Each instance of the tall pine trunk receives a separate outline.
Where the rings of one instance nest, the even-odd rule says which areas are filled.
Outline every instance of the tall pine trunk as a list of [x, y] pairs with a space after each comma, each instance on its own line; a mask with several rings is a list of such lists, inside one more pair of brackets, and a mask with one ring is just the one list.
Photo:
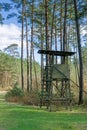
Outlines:
[[34, 70], [35, 78], [35, 82], [36, 88], [35, 88], [37, 92], [38, 90], [38, 84], [37, 77], [36, 64], [35, 60], [34, 49], [33, 50], [33, 58]]
[[51, 39], [50, 50], [52, 50], [52, 43], [53, 35], [54, 23], [54, 19], [55, 13], [56, 1], [54, 0], [53, 9], [52, 15], [52, 19], [51, 32]]
[[34, 20], [34, 0], [32, 0], [32, 14], [31, 23], [32, 21], [31, 30], [31, 42], [30, 55], [30, 93], [32, 90], [32, 76], [33, 78], [32, 73], [32, 64], [33, 60], [32, 62], [33, 56], [33, 30], [34, 22], [33, 24]]
[[[45, 49], [44, 48], [44, 44], [42, 43], [44, 43], [43, 38], [43, 17], [41, 15], [41, 28], [40, 32], [41, 36], [41, 50]], [[42, 78], [43, 80], [43, 76], [44, 70], [43, 72], [44, 64], [44, 58], [42, 53], [41, 55], [41, 85], [43, 85], [42, 81], [43, 83]], [[43, 89], [43, 86], [42, 87]]]
[[[66, 26], [67, 14], [67, 0], [65, 0], [65, 10], [64, 19], [64, 23], [63, 36], [63, 51], [66, 51], [67, 47], [67, 30]], [[65, 56], [63, 59], [63, 63], [67, 62], [66, 61]]]
[[[25, 8], [25, 16], [26, 28], [26, 47], [27, 59], [27, 92], [29, 92], [29, 49], [28, 36], [28, 19], [26, 7]], [[26, 5], [26, 0], [25, 1], [25, 7]]]
[[77, 103], [82, 104], [83, 102], [83, 69], [82, 58], [81, 45], [80, 32], [79, 21], [78, 16], [77, 5], [76, 0], [74, 0], [74, 4], [75, 16], [76, 25], [77, 37], [78, 47], [79, 61], [79, 102]]
[[[60, 7], [60, 51], [64, 50], [63, 49], [63, 33], [62, 29], [63, 31], [62, 26], [62, 21], [63, 17], [62, 19], [63, 9], [62, 7], [63, 1], [61, 0]], [[63, 57], [61, 57], [61, 63], [63, 63]]]
[[24, 88], [24, 81], [23, 70], [24, 72], [23, 67], [23, 46], [24, 34], [24, 2], [22, 0], [22, 29], [21, 42], [21, 81], [22, 91]]
[[[48, 0], [45, 0], [45, 38], [46, 46], [46, 50], [49, 50], [49, 41], [48, 28]], [[48, 68], [49, 64], [49, 57], [50, 56], [46, 55], [46, 65]], [[48, 82], [46, 80], [46, 89], [47, 93], [49, 90], [48, 86], [49, 88], [48, 83]], [[47, 68], [46, 75], [46, 79], [48, 79], [48, 70]]]

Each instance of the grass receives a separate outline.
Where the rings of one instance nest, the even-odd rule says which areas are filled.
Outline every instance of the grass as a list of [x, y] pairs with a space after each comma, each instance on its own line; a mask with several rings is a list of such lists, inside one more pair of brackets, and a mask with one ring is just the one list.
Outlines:
[[78, 111], [76, 110], [71, 112], [69, 111], [51, 112], [49, 112], [44, 109], [40, 109], [39, 107], [35, 107], [25, 106], [9, 103], [4, 102], [6, 101], [0, 100], [0, 130], [87, 130], [87, 113], [85, 112]]

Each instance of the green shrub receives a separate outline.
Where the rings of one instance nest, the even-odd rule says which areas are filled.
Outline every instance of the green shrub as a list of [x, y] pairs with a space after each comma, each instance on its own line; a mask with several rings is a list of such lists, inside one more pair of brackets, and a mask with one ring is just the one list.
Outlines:
[[12, 96], [19, 96], [20, 97], [24, 95], [23, 91], [19, 88], [15, 86], [11, 91]]
[[6, 96], [6, 100], [10, 101], [9, 100], [10, 98], [15, 97], [23, 97], [24, 96], [24, 92], [19, 88], [16, 86], [15, 86], [7, 92]]
[[7, 92], [6, 97], [6, 101], [20, 103], [28, 105], [37, 105], [35, 106], [39, 105], [39, 96], [37, 92], [35, 91], [36, 92], [27, 93], [23, 94], [25, 93], [19, 88], [17, 87], [19, 86], [14, 86], [13, 89], [11, 89]]

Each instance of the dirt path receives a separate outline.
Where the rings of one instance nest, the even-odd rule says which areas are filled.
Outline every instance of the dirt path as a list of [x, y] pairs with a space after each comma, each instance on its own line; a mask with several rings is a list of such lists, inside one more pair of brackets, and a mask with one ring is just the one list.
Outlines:
[[8, 91], [0, 91], [0, 95], [5, 95], [7, 92]]

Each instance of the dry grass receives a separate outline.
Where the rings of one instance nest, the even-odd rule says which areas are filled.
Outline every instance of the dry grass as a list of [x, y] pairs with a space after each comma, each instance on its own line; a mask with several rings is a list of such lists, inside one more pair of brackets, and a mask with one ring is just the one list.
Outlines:
[[6, 98], [6, 101], [16, 103], [27, 105], [33, 105], [38, 106], [39, 104], [39, 97], [37, 93], [33, 92], [31, 94], [25, 93], [27, 94], [23, 94], [25, 95], [21, 97], [19, 96], [10, 96]]

